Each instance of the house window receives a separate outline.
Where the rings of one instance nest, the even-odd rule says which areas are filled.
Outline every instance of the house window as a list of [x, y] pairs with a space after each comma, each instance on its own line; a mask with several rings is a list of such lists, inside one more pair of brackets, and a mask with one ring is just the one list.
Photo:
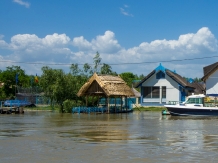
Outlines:
[[159, 98], [160, 96], [160, 88], [158, 87], [152, 87], [152, 98]]
[[162, 98], [166, 98], [166, 86], [163, 86], [162, 89]]
[[160, 96], [160, 88], [158, 87], [144, 87], [144, 98], [159, 98]]
[[151, 94], [151, 88], [153, 87], [144, 87], [144, 97], [147, 98], [151, 98], [152, 97]]
[[159, 71], [156, 75], [156, 79], [164, 79], [165, 77], [165, 73], [164, 73], [161, 71]]

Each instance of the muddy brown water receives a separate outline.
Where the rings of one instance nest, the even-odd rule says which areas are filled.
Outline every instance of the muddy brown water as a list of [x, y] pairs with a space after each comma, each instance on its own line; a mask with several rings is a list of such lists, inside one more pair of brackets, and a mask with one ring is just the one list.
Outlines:
[[163, 116], [158, 112], [135, 112], [127, 114], [73, 114], [63, 114], [51, 112], [41, 112], [26, 112], [22, 115], [0, 115], [0, 162], [3, 163], [91, 163], [141, 163], [147, 162], [151, 163], [164, 162], [174, 163], [179, 162], [191, 162], [214, 163], [218, 162], [218, 117], [179, 117]]

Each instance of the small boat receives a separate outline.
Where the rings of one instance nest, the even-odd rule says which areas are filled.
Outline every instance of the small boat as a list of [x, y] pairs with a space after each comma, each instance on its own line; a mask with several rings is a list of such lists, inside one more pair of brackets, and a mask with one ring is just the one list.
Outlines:
[[182, 103], [174, 105], [164, 105], [167, 109], [169, 111], [170, 115], [179, 116], [218, 116], [218, 107], [214, 103], [213, 106], [209, 105], [206, 104], [204, 99], [205, 99], [206, 96], [202, 94], [196, 95], [192, 94], [194, 95], [188, 96], [188, 97], [186, 101]]

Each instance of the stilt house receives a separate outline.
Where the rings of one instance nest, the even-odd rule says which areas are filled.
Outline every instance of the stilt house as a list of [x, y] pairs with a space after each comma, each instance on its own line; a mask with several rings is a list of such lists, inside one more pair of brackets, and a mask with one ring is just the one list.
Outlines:
[[[116, 109], [120, 111], [127, 109], [126, 107], [127, 105], [127, 97], [135, 97], [135, 95], [133, 91], [132, 90], [120, 76], [104, 75], [97, 75], [95, 72], [94, 75], [82, 86], [77, 94], [79, 96], [85, 96], [86, 98], [86, 100], [88, 96], [91, 96], [98, 97], [98, 99], [102, 98], [102, 97], [106, 99], [105, 101], [105, 105], [107, 108], [107, 112], [110, 113], [110, 98], [113, 98], [115, 102], [113, 107], [115, 108], [115, 113], [116, 111]], [[116, 99], [118, 99], [121, 101], [125, 100], [124, 101], [123, 103], [122, 101], [119, 105], [116, 103]], [[86, 101], [86, 107], [87, 105], [87, 100]]]

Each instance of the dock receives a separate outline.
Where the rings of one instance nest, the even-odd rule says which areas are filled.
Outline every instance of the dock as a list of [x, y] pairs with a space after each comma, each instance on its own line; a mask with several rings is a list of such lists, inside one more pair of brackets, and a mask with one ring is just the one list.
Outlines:
[[23, 107], [1, 107], [0, 110], [0, 114], [24, 114], [24, 110]]

